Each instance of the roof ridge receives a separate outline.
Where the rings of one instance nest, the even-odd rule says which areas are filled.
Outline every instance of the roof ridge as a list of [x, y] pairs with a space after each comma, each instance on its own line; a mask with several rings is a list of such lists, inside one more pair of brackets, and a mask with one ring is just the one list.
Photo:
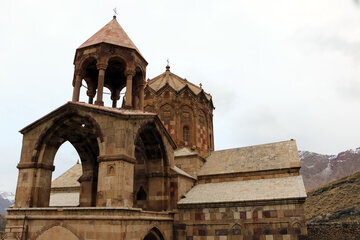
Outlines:
[[286, 142], [297, 141], [293, 139], [289, 139], [291, 140], [286, 140], [274, 142], [272, 142], [261, 144], [251, 145], [239, 147], [230, 148], [218, 150], [213, 151], [211, 154], [215, 152], [220, 152], [225, 151], [238, 149], [245, 148], [256, 147], [260, 146], [271, 145], [279, 143], [284, 143]]

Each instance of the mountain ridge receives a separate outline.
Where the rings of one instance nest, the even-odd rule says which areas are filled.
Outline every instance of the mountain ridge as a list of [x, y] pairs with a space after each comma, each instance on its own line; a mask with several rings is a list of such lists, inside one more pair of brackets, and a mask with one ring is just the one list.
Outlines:
[[355, 149], [351, 149], [341, 152], [336, 155], [332, 155], [320, 154], [314, 152], [306, 151], [299, 151], [299, 157], [301, 162], [301, 166], [300, 173], [303, 177], [306, 190], [309, 191], [331, 182], [338, 179], [348, 176], [356, 172], [360, 171], [360, 147]]

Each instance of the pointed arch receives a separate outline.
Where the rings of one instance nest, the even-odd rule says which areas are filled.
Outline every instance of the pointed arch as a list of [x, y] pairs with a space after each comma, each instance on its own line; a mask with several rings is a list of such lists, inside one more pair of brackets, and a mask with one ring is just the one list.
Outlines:
[[31, 205], [34, 207], [45, 207], [49, 206], [52, 172], [54, 169], [54, 159], [57, 151], [63, 143], [67, 141], [71, 143], [79, 155], [82, 163], [82, 169], [83, 175], [79, 178], [80, 186], [80, 206], [95, 206], [97, 181], [98, 165], [97, 159], [101, 150], [101, 142], [103, 142], [103, 138], [100, 127], [92, 117], [88, 115], [81, 115], [76, 110], [70, 110], [56, 118], [51, 126], [43, 131], [36, 144], [34, 153], [31, 160], [37, 165], [37, 172], [36, 177], [43, 180], [36, 181], [36, 185], [31, 197]]
[[229, 240], [239, 240], [243, 239], [242, 232], [242, 228], [239, 224], [235, 223], [237, 224], [232, 225], [229, 231]]
[[154, 227], [146, 234], [146, 236], [142, 239], [145, 240], [164, 240], [163, 234], [161, 232], [158, 228]]
[[153, 210], [157, 211], [161, 210], [165, 210], [169, 208], [169, 196], [168, 189], [169, 181], [167, 177], [169, 169], [169, 161], [165, 147], [159, 131], [154, 122], [146, 123], [142, 126], [140, 128], [135, 139], [135, 156], [136, 160], [134, 176], [134, 192], [136, 193], [142, 187], [145, 193], [147, 193], [146, 200], [136, 198], [138, 194], [134, 194], [134, 207], [140, 207], [147, 210]]

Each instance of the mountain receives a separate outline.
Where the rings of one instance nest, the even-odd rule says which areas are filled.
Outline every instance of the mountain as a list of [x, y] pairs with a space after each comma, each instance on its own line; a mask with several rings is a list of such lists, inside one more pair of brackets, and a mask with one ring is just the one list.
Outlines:
[[299, 151], [299, 155], [301, 163], [301, 168], [300, 173], [303, 177], [306, 190], [309, 191], [312, 189], [319, 187], [333, 181], [349, 175], [358, 171], [360, 171], [360, 148], [353, 150], [348, 150], [340, 153], [336, 155], [324, 155], [312, 152], [306, 151]]
[[305, 212], [307, 223], [316, 224], [333, 223], [358, 222], [360, 221], [360, 200], [359, 196], [360, 188], [360, 172], [358, 172], [349, 176], [333, 182], [309, 192], [308, 193], [308, 197], [305, 203]]
[[13, 193], [9, 192], [0, 191], [0, 214], [3, 215], [7, 215], [7, 213], [5, 209], [12, 205], [14, 203], [15, 195]]

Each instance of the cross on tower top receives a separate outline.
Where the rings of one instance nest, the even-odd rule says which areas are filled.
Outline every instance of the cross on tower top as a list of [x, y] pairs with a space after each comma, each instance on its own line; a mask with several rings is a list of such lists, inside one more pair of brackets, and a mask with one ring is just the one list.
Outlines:
[[117, 14], [118, 16], [117, 9], [115, 8], [113, 9], [114, 15], [113, 17], [116, 18]]

